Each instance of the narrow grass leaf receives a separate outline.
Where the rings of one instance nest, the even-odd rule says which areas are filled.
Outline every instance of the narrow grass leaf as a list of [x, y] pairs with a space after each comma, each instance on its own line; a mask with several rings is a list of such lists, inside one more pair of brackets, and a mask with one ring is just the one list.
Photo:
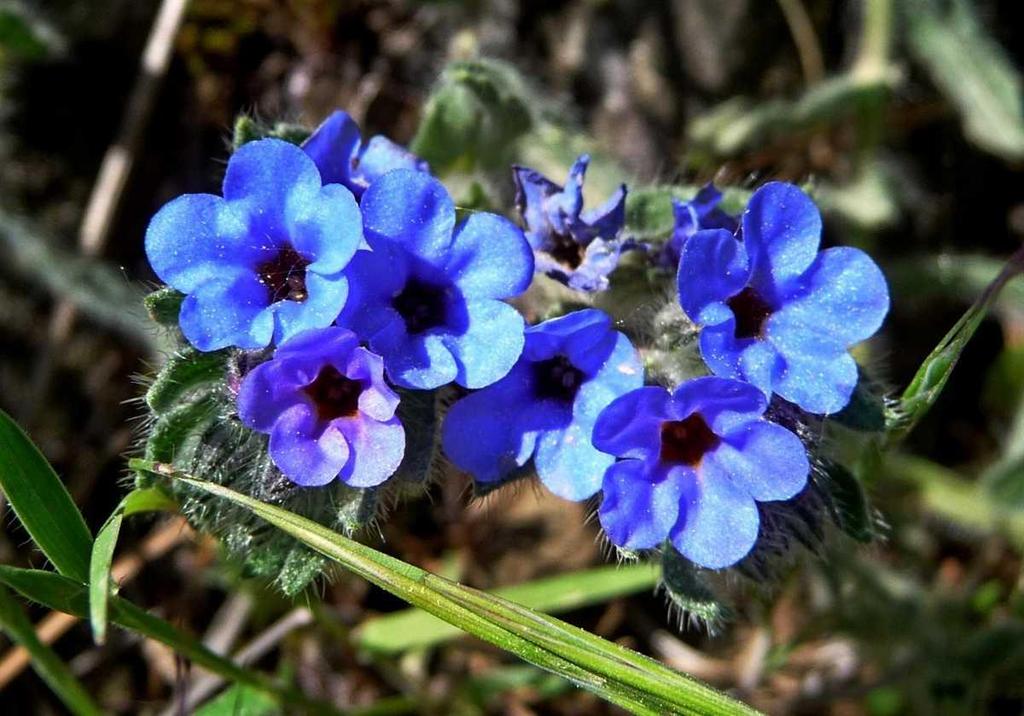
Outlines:
[[558, 674], [635, 713], [678, 713], [711, 714], [755, 713], [752, 709], [703, 684], [639, 654], [556, 619], [501, 598], [457, 585], [333, 532], [312, 521], [212, 483], [189, 478], [164, 465], [133, 461], [133, 469], [144, 469], [177, 478], [198, 489], [202, 489], [243, 506], [275, 526], [380, 587], [474, 635], [511, 652], [529, 662]]
[[102, 716], [103, 712], [94, 702], [80, 682], [74, 676], [66, 664], [46, 645], [40, 641], [32, 624], [25, 614], [21, 606], [6, 587], [0, 587], [0, 628], [15, 642], [21, 645], [29, 654], [34, 669], [60, 699], [70, 711], [78, 716]]
[[84, 583], [88, 580], [92, 537], [84, 520], [63, 483], [43, 456], [27, 436], [7, 414], [0, 410], [0, 485], [18, 518], [34, 542], [60, 573]]
[[903, 393], [898, 404], [889, 417], [889, 441], [894, 442], [904, 438], [936, 402], [949, 379], [962, 353], [1006, 283], [1024, 270], [1024, 246], [1011, 258], [982, 294], [957, 322], [920, 366], [912, 381]]
[[124, 517], [142, 512], [159, 511], [174, 509], [176, 502], [159, 488], [141, 488], [133, 491], [125, 497], [98, 532], [91, 553], [89, 590], [90, 622], [95, 643], [104, 644], [108, 618], [108, 600], [111, 590], [111, 580], [110, 575], [114, 553]]
[[[532, 609], [555, 613], [599, 603], [655, 586], [658, 578], [657, 568], [648, 564], [636, 564], [622, 567], [606, 566], [497, 589], [494, 593]], [[355, 641], [359, 647], [381, 654], [398, 654], [409, 650], [430, 647], [459, 636], [463, 633], [454, 626], [418, 609], [410, 609], [371, 620], [360, 627], [354, 635]]]

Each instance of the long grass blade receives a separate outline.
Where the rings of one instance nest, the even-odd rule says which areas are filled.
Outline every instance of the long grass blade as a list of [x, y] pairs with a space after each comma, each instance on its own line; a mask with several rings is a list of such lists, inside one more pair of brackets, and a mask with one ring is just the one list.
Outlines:
[[83, 583], [89, 580], [89, 565], [93, 539], [83, 518], [60, 479], [44, 457], [26, 435], [6, 413], [0, 410], [0, 485], [19, 520], [38, 547], [60, 573]]
[[78, 716], [102, 716], [103, 712], [93, 701], [85, 689], [72, 673], [68, 667], [50, 648], [39, 640], [32, 625], [21, 607], [6, 587], [0, 587], [0, 628], [15, 642], [21, 645], [30, 655], [34, 669], [60, 699], [70, 711]]

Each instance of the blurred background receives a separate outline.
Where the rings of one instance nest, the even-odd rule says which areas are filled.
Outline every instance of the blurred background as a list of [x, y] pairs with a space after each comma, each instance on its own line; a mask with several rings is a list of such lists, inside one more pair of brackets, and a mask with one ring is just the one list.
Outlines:
[[[413, 142], [467, 205], [479, 198], [479, 186], [506, 212], [511, 189], [508, 160], [531, 162], [560, 182], [578, 149], [596, 154], [590, 186], [598, 195], [621, 180], [633, 187], [709, 181], [747, 189], [772, 178], [809, 183], [826, 214], [825, 242], [858, 245], [870, 251], [889, 276], [894, 306], [882, 336], [862, 358], [885, 385], [899, 390], [1024, 238], [1024, 126], [1019, 69], [1024, 61], [1024, 6], [1014, 0], [478, 0], [474, 1], [216, 0], [10, 0], [0, 3], [0, 405], [27, 430], [58, 470], [94, 530], [120, 500], [141, 415], [140, 377], [159, 365], [166, 350], [139, 303], [154, 281], [141, 248], [147, 220], [162, 203], [183, 192], [218, 191], [237, 115], [314, 126], [334, 108], [346, 108], [368, 132]], [[777, 581], [729, 578], [733, 618], [714, 634], [671, 612], [649, 578], [556, 584], [548, 598], [575, 624], [661, 659], [775, 714], [1021, 713], [1024, 706], [1024, 285], [1009, 286], [968, 347], [941, 400], [900, 449], [881, 457], [860, 441], [856, 459], [877, 538], [867, 545], [833, 534], [818, 555], [804, 549]], [[248, 647], [260, 668], [292, 676], [305, 692], [372, 713], [477, 714], [604, 714], [615, 708], [471, 639], [436, 639], [425, 647], [411, 627], [372, 631], [367, 621], [404, 605], [350, 575], [340, 574], [309, 597], [289, 601], [240, 574], [211, 541], [191, 533], [181, 521], [126, 522], [117, 565], [122, 593], [227, 653]], [[371, 541], [413, 563], [484, 589], [520, 583], [607, 563], [590, 511], [529, 487], [470, 501], [465, 477], [452, 472], [419, 499], [399, 504]], [[270, 713], [255, 703], [207, 703], [218, 687], [163, 647], [116, 630], [103, 648], [93, 646], [86, 626], [36, 609], [40, 631], [110, 713]], [[57, 714], [63, 708], [7, 641], [0, 641], [0, 700], [12, 713]], [[464, 79], [444, 69], [451, 61], [501, 59], [498, 100], [469, 84], [469, 101], [482, 103], [472, 131], [438, 109]], [[4, 514], [0, 562], [42, 566], [14, 519]], [[473, 156], [452, 156], [449, 147], [477, 141]]]

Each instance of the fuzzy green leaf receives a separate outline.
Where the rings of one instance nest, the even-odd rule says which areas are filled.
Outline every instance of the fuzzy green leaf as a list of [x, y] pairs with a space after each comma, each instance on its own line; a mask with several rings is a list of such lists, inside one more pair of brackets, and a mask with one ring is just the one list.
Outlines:
[[68, 708], [71, 712], [79, 716], [102, 716], [103, 712], [93, 701], [87, 692], [68, 667], [49, 647], [41, 642], [37, 636], [34, 628], [21, 607], [5, 586], [0, 588], [0, 628], [15, 642], [21, 645], [29, 654], [34, 669]]
[[229, 351], [201, 352], [188, 346], [169, 358], [146, 393], [145, 400], [150, 409], [157, 414], [166, 413], [196, 391], [210, 383], [224, 378]]
[[830, 463], [825, 466], [822, 486], [830, 498], [830, 506], [834, 520], [842, 531], [859, 542], [867, 543], [872, 541], [875, 536], [874, 522], [868, 502], [860, 483], [850, 471], [837, 463]]
[[440, 171], [455, 167], [493, 169], [509, 165], [517, 140], [529, 131], [533, 123], [529, 100], [522, 78], [512, 66], [493, 60], [473, 60], [453, 63], [445, 69], [423, 110], [423, 117], [417, 132], [410, 145], [412, 151], [429, 162], [434, 170]]
[[89, 579], [89, 562], [93, 539], [84, 520], [63, 483], [44, 457], [26, 435], [6, 413], [0, 410], [0, 485], [19, 520], [38, 547], [60, 573], [84, 583]]
[[172, 288], [165, 286], [146, 295], [143, 302], [149, 317], [159, 325], [177, 327], [179, 322], [180, 309], [186, 295]]
[[731, 619], [731, 609], [722, 602], [703, 578], [696, 567], [669, 544], [662, 549], [662, 585], [670, 604], [688, 617], [699, 620], [709, 631], [714, 632], [724, 623]]

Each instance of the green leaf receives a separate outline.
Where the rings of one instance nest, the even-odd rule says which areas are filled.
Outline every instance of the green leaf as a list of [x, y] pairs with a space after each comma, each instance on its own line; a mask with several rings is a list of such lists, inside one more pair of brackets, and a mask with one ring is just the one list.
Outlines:
[[870, 509], [861, 484], [851, 472], [838, 463], [827, 463], [824, 468], [824, 476], [819, 482], [830, 498], [830, 507], [835, 522], [843, 532], [860, 542], [867, 543], [874, 539], [875, 531]]
[[175, 508], [176, 502], [159, 488], [141, 488], [133, 491], [125, 497], [98, 532], [91, 552], [89, 592], [90, 620], [95, 644], [103, 644], [105, 640], [108, 611], [108, 599], [110, 592], [110, 574], [113, 557], [121, 526], [124, 517], [141, 512], [170, 510]]
[[883, 432], [886, 427], [885, 399], [872, 389], [871, 381], [859, 367], [860, 377], [848, 404], [839, 412], [830, 416], [829, 419], [851, 429], [864, 432]]
[[[608, 566], [558, 576], [498, 589], [493, 593], [531, 608], [550, 613], [556, 613], [604, 602], [614, 598], [652, 587], [657, 583], [657, 570], [649, 564], [637, 564], [620, 567]], [[391, 654], [429, 647], [460, 636], [458, 628], [416, 608], [373, 619], [359, 627], [353, 636], [359, 647], [378, 653]]]
[[178, 327], [179, 321], [180, 309], [186, 295], [173, 288], [165, 286], [146, 295], [143, 302], [150, 319], [160, 325]]
[[195, 716], [266, 716], [281, 713], [276, 701], [260, 691], [244, 685], [234, 685], [195, 711]]
[[158, 415], [169, 411], [197, 390], [210, 383], [224, 378], [229, 351], [201, 352], [191, 347], [187, 347], [169, 358], [146, 393], [145, 400], [150, 409]]
[[722, 602], [703, 578], [694, 564], [681, 555], [669, 544], [665, 544], [662, 553], [662, 583], [670, 604], [689, 617], [697, 619], [712, 633], [732, 618], [731, 609]]
[[84, 583], [89, 579], [89, 563], [93, 540], [82, 516], [64, 485], [47, 461], [26, 435], [6, 413], [0, 410], [0, 485], [18, 518], [35, 543], [60, 573]]
[[[250, 686], [273, 696], [282, 703], [294, 708], [294, 712], [316, 714], [341, 714], [339, 710], [326, 703], [309, 699], [292, 687], [284, 685], [260, 673], [237, 665], [229, 659], [211, 651], [199, 641], [160, 618], [119, 597], [110, 599], [110, 619], [118, 625], [164, 644], [195, 664], [225, 679]], [[44, 570], [24, 569], [0, 565], [0, 582], [32, 601], [79, 618], [87, 618], [89, 612], [88, 593], [86, 586], [64, 576]]]
[[454, 167], [494, 169], [508, 166], [514, 153], [516, 141], [529, 131], [533, 123], [528, 94], [522, 79], [512, 66], [495, 60], [473, 60], [453, 63], [446, 68], [424, 108], [421, 123], [410, 145], [412, 151], [429, 162], [435, 171], [443, 171]]
[[5, 587], [0, 587], [0, 628], [15, 642], [21, 645], [30, 655], [34, 669], [72, 713], [82, 716], [102, 716], [103, 712], [93, 701], [85, 689], [62, 660], [46, 645], [39, 640], [33, 626], [18, 603]]
[[1024, 101], [1020, 78], [1011, 59], [982, 27], [972, 3], [960, 0], [941, 3], [936, 0], [916, 0], [896, 5], [903, 8], [911, 54], [924, 66], [947, 99], [960, 113], [966, 136], [980, 148], [1010, 160], [1024, 159]]
[[889, 416], [889, 436], [890, 442], [904, 438], [935, 403], [945, 386], [963, 351], [1002, 289], [1009, 280], [1024, 271], [1024, 247], [1016, 252], [982, 294], [957, 322], [922, 364], [901, 397], [899, 403]]
[[195, 716], [267, 716], [281, 713], [276, 701], [260, 691], [244, 685], [235, 684], [195, 711]]
[[19, 4], [6, 4], [0, 8], [0, 60], [6, 54], [22, 60], [37, 60], [45, 57], [47, 53], [57, 42], [51, 30], [30, 15]]
[[133, 469], [149, 469], [159, 474], [170, 475], [195, 488], [215, 494], [245, 508], [319, 552], [380, 587], [471, 634], [511, 652], [533, 664], [552, 671], [611, 702], [636, 713], [657, 714], [678, 712], [700, 714], [753, 713], [752, 709], [656, 661], [539, 612], [534, 611], [500, 597], [461, 586], [355, 542], [312, 521], [213, 483], [185, 477], [168, 466], [133, 460]]
[[708, 166], [716, 164], [723, 158], [735, 156], [765, 146], [782, 137], [809, 131], [824, 126], [835, 124], [855, 114], [858, 110], [875, 105], [887, 92], [892, 78], [886, 76], [866, 78], [845, 74], [814, 85], [802, 96], [794, 100], [778, 99], [756, 103], [741, 97], [730, 99], [691, 121], [687, 129], [693, 163]]

